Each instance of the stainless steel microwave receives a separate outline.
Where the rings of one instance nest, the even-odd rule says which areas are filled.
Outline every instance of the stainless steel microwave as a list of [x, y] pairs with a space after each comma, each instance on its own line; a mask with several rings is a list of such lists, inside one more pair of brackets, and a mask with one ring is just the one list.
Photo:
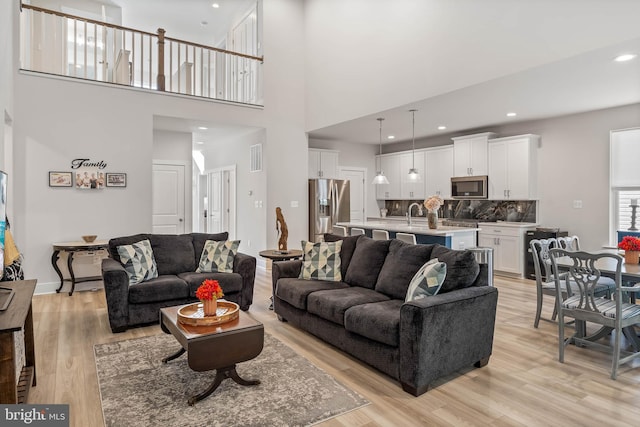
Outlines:
[[484, 175], [485, 176], [475, 176], [453, 177], [451, 179], [451, 194], [454, 199], [488, 199], [488, 176]]

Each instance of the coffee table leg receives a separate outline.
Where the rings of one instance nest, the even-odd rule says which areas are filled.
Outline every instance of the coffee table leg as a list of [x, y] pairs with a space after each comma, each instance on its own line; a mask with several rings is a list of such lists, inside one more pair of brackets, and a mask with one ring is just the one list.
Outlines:
[[246, 380], [240, 377], [236, 370], [236, 366], [232, 364], [232, 366], [216, 370], [216, 376], [211, 386], [201, 393], [188, 399], [188, 403], [191, 407], [197, 402], [207, 397], [217, 389], [224, 379], [229, 378], [233, 380], [237, 383], [244, 386], [256, 385], [260, 385], [260, 380]]
[[181, 349], [179, 350], [175, 353], [162, 359], [162, 363], [166, 363], [179, 357], [185, 353], [187, 351], [183, 348], [179, 348]]

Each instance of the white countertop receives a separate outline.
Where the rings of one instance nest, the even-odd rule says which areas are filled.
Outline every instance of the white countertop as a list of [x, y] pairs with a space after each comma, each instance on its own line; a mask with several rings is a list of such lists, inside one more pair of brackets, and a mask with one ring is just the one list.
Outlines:
[[538, 227], [539, 225], [538, 223], [518, 222], [497, 221], [499, 222], [479, 222], [479, 226], [490, 227], [497, 227], [495, 226], [501, 227], [524, 228], [529, 228]]
[[411, 220], [415, 222], [410, 226], [406, 224], [406, 219], [404, 222], [391, 220], [381, 218], [380, 220], [369, 220], [362, 222], [339, 222], [335, 225], [350, 227], [355, 227], [369, 229], [378, 229], [396, 232], [401, 232], [425, 235], [450, 236], [457, 233], [468, 232], [478, 232], [480, 228], [445, 226], [439, 225], [437, 229], [429, 229], [425, 220], [420, 221], [416, 220]]

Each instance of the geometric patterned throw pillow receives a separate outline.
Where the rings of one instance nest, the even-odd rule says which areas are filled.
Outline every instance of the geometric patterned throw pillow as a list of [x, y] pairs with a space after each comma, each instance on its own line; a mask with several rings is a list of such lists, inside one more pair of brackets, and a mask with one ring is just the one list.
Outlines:
[[334, 242], [325, 242], [313, 243], [306, 241], [302, 241], [302, 248], [304, 255], [301, 272], [299, 278], [315, 280], [338, 281], [342, 281], [341, 270], [341, 259], [340, 255], [342, 243], [342, 240]]
[[416, 300], [430, 296], [436, 295], [440, 289], [446, 277], [446, 264], [443, 262], [439, 262], [437, 258], [433, 258], [421, 267], [411, 280], [406, 295], [405, 302]]
[[241, 240], [231, 241], [220, 241], [206, 240], [201, 256], [198, 268], [197, 267], [196, 272], [210, 272], [233, 273], [234, 258], [237, 251]]
[[124, 266], [129, 278], [130, 285], [136, 284], [158, 277], [158, 273], [156, 264], [151, 246], [149, 240], [145, 240], [129, 245], [118, 246], [117, 249], [121, 262]]

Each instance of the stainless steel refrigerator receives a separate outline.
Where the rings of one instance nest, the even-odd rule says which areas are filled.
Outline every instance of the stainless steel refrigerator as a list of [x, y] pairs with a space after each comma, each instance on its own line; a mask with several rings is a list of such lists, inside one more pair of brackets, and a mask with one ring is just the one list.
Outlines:
[[346, 222], [350, 221], [350, 184], [349, 180], [318, 179], [309, 179], [309, 240], [313, 242], [318, 242], [323, 241], [323, 234], [332, 231], [332, 227], [338, 222]]

